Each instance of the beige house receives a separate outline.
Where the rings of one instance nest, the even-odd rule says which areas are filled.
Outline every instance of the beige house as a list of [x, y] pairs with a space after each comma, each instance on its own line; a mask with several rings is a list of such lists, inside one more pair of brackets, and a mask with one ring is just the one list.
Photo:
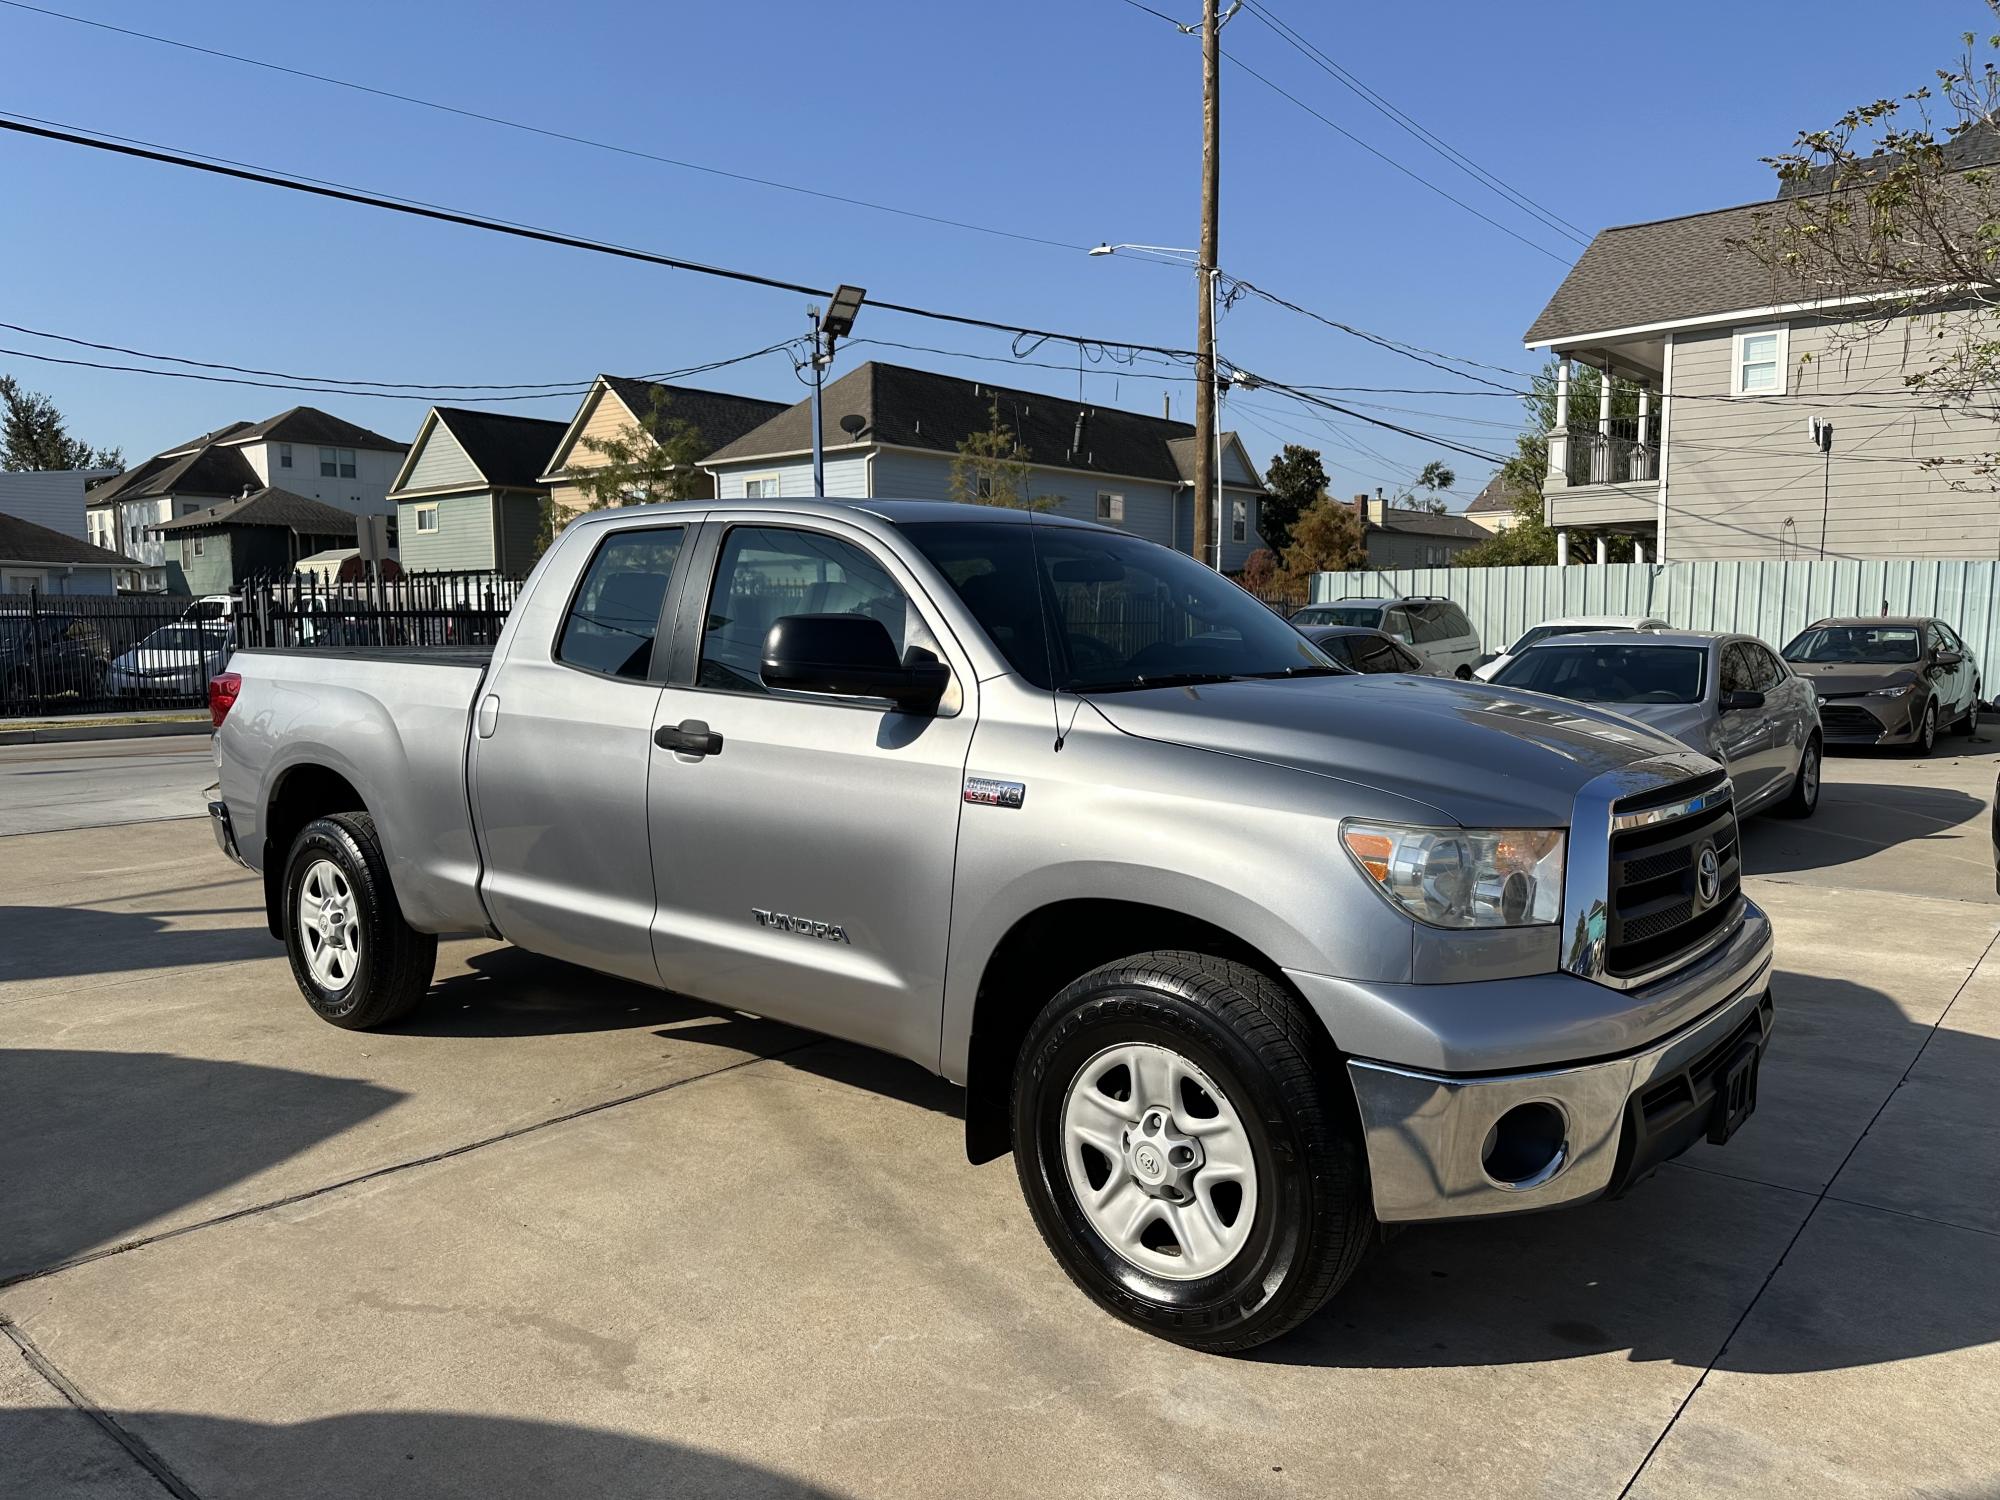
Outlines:
[[1503, 473], [1496, 472], [1463, 513], [1464, 517], [1491, 535], [1497, 535], [1512, 529], [1518, 521], [1512, 493], [1507, 488]]
[[[645, 432], [656, 410], [666, 419], [686, 421], [700, 434], [704, 453], [727, 446], [786, 409], [785, 403], [630, 378], [598, 375], [557, 445], [546, 470], [539, 478], [559, 516], [569, 516], [587, 508], [590, 502], [576, 481], [576, 471], [604, 467], [606, 458], [593, 446]], [[697, 471], [698, 493], [714, 495], [713, 479], [704, 471]]]
[[[1772, 214], [1773, 204], [1756, 203], [1598, 233], [1525, 336], [1525, 346], [1558, 357], [1558, 399], [1544, 490], [1548, 522], [1562, 532], [1583, 527], [1626, 533], [1663, 560], [1990, 557], [2000, 548], [2000, 494], [1957, 490], [1923, 459], [1967, 457], [2000, 448], [1994, 416], [1922, 401], [1905, 384], [1906, 376], [1936, 364], [1970, 311], [1945, 303], [1910, 316], [1885, 306], [1883, 294], [1830, 298], [1779, 280], [1741, 246]], [[1637, 391], [1637, 416], [1613, 419], [1608, 401], [1594, 424], [1573, 423], [1568, 410], [1569, 379], [1577, 362]]]

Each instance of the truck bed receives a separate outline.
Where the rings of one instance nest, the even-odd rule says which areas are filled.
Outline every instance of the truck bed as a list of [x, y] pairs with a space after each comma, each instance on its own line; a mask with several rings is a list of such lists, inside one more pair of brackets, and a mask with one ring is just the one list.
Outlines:
[[235, 654], [246, 656], [294, 656], [310, 658], [367, 661], [482, 669], [490, 664], [494, 649], [491, 645], [392, 647], [268, 647], [246, 648]]

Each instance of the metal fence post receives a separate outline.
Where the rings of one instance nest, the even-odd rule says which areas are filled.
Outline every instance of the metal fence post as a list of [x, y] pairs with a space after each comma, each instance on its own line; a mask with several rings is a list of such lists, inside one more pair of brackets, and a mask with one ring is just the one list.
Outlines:
[[41, 666], [42, 648], [39, 600], [39, 590], [31, 585], [29, 592], [29, 631], [26, 644], [30, 670], [30, 682], [34, 703], [34, 712], [38, 715], [46, 713], [46, 701], [43, 689]]

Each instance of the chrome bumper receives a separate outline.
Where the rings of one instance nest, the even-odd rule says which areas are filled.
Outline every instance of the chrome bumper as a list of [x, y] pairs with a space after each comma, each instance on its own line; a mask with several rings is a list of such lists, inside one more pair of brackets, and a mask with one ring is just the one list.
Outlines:
[[[1698, 1137], [1705, 1122], [1684, 1111], [1675, 1121], [1673, 1139], [1636, 1140], [1644, 1125], [1638, 1104], [1651, 1085], [1669, 1082], [1676, 1073], [1695, 1074], [1722, 1050], [1755, 1044], [1760, 1053], [1769, 1036], [1769, 948], [1761, 962], [1740, 977], [1740, 987], [1704, 1016], [1636, 1053], [1576, 1066], [1490, 1076], [1454, 1077], [1355, 1059], [1348, 1063], [1366, 1141], [1376, 1216], [1387, 1223], [1516, 1213], [1581, 1202], [1627, 1184]], [[1521, 1105], [1550, 1105], [1561, 1119], [1560, 1144], [1546, 1167], [1510, 1183], [1490, 1174], [1485, 1163], [1488, 1143], [1502, 1117]], [[1707, 1105], [1690, 1084], [1689, 1111]]]

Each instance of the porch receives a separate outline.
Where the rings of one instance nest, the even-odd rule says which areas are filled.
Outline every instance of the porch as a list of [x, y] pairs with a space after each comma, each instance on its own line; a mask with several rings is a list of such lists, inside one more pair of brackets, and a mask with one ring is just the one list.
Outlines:
[[1658, 337], [1558, 351], [1554, 418], [1548, 438], [1548, 472], [1544, 487], [1547, 523], [1561, 533], [1577, 530], [1631, 535], [1643, 552], [1658, 554], [1668, 420], [1666, 399], [1672, 361], [1667, 343]]

